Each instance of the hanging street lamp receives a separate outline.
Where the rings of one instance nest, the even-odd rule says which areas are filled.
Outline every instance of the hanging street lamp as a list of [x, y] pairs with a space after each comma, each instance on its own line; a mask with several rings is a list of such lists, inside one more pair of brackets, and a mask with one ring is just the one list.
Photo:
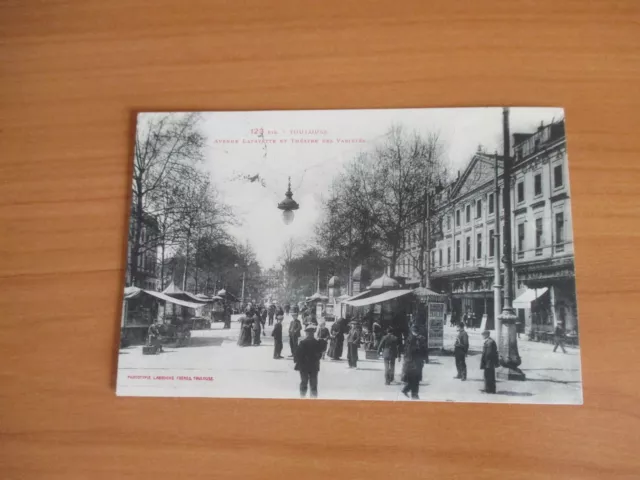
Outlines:
[[287, 225], [291, 224], [294, 219], [294, 211], [299, 209], [299, 204], [292, 199], [291, 184], [290, 178], [289, 176], [288, 189], [285, 195], [285, 199], [278, 204], [278, 209], [283, 210], [283, 222]]

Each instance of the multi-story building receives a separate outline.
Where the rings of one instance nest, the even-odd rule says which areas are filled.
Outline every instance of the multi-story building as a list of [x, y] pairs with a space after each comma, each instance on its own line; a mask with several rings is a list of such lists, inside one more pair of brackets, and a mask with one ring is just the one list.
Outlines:
[[[512, 237], [516, 306], [523, 330], [551, 330], [557, 320], [563, 320], [568, 331], [577, 330], [577, 316], [571, 212], [564, 120], [547, 125], [541, 125], [534, 133], [513, 133], [513, 154], [514, 160], [511, 194], [512, 210]], [[494, 324], [493, 288], [496, 257], [494, 235], [502, 231], [503, 221], [497, 226], [495, 211], [495, 156], [480, 151], [475, 154], [459, 179], [440, 193], [437, 205], [436, 223], [433, 228], [435, 244], [431, 250], [431, 269], [430, 278], [432, 288], [449, 295], [451, 312], [455, 320], [471, 310], [478, 319], [487, 314], [487, 324], [490, 329]], [[498, 184], [502, 195], [502, 160], [498, 158]], [[504, 219], [504, 211], [500, 207], [500, 218]]]

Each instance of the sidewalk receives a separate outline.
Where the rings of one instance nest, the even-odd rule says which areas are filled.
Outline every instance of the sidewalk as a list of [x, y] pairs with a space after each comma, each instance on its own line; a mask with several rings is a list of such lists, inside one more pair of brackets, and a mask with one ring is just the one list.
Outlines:
[[[273, 360], [272, 327], [268, 327], [260, 347], [237, 347], [239, 329], [238, 316], [234, 316], [231, 330], [224, 330], [221, 323], [215, 323], [211, 330], [193, 331], [191, 346], [175, 349], [169, 348], [161, 355], [142, 356], [141, 347], [131, 347], [120, 351], [119, 394], [255, 398], [298, 398], [299, 375], [293, 368], [287, 337], [290, 316], [283, 323], [283, 354], [288, 358], [281, 360]], [[523, 340], [519, 343], [523, 370], [527, 376], [527, 382], [497, 381], [497, 395], [489, 395], [479, 392], [483, 387], [483, 374], [479, 367], [482, 339], [478, 330], [469, 332], [471, 351], [467, 358], [468, 380], [464, 382], [453, 378], [456, 373], [454, 356], [445, 354], [430, 355], [430, 362], [424, 367], [420, 395], [422, 401], [576, 404], [582, 403], [579, 349], [569, 348], [567, 355], [551, 352], [553, 346]], [[357, 370], [347, 369], [345, 348], [341, 361], [323, 360], [319, 376], [319, 399], [408, 401], [401, 393], [401, 362], [397, 362], [395, 381], [390, 387], [384, 384], [384, 367], [381, 359], [367, 360], [361, 348]], [[128, 380], [128, 375], [182, 375], [194, 377], [194, 381], [178, 381]], [[445, 326], [445, 348], [452, 349], [456, 330]], [[213, 381], [196, 383], [195, 376], [212, 377]]]

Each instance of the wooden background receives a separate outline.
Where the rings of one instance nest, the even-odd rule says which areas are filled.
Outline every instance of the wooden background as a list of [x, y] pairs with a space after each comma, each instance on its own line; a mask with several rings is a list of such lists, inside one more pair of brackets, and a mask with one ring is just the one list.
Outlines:
[[[13, 479], [214, 478], [252, 479], [503, 478], [639, 478], [640, 468], [638, 341], [640, 318], [640, 164], [640, 2], [607, 0], [465, 1], [171, 1], [115, 0], [37, 2], [0, 0], [0, 476]], [[159, 109], [202, 110], [290, 109], [506, 105], [566, 106], [575, 231], [585, 404], [581, 407], [430, 404], [115, 398], [114, 389], [130, 178], [134, 111]]]

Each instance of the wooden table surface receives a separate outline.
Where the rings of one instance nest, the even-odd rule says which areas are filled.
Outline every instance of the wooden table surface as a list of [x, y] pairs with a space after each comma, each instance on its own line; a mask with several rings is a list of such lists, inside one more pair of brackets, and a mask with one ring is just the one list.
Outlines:
[[[640, 134], [640, 4], [637, 0], [437, 1], [173, 1], [111, 0], [35, 2], [0, 1], [0, 476], [13, 479], [216, 478], [250, 479], [505, 478], [638, 478], [640, 474], [640, 400], [638, 342], [640, 318]], [[140, 110], [217, 110], [461, 106], [506, 105], [566, 107], [573, 200], [585, 406], [521, 406], [426, 403], [377, 403], [115, 398], [114, 387], [123, 282], [134, 116]]]

